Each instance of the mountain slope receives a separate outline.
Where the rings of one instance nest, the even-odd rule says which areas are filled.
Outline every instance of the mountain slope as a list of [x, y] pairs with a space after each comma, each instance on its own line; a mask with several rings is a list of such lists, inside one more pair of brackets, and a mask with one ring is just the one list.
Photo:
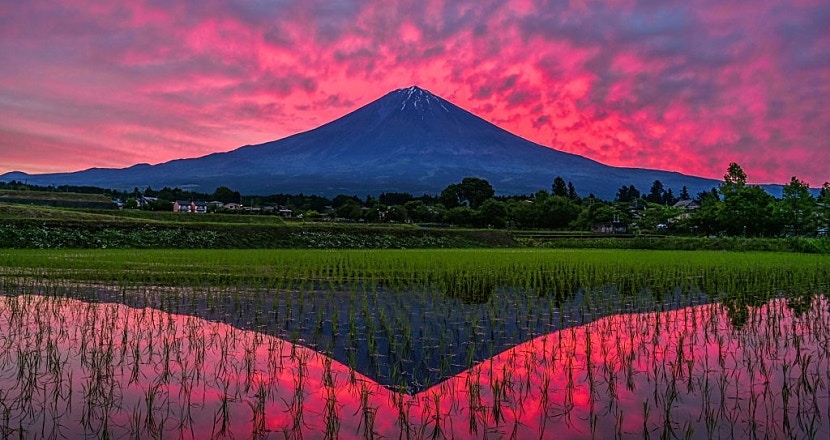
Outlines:
[[717, 181], [661, 171], [610, 167], [580, 156], [562, 152], [533, 143], [510, 133], [425, 90], [413, 86], [391, 92], [375, 101], [323, 126], [279, 140], [197, 158], [176, 160], [157, 165], [142, 164], [123, 169], [92, 169], [74, 173], [31, 175], [10, 173], [0, 177], [4, 180], [16, 179], [44, 185], [91, 185], [121, 189], [175, 186], [211, 193], [217, 186], [227, 186], [247, 194], [293, 193], [320, 194], [331, 196], [341, 193], [363, 195], [394, 191], [435, 194], [448, 185], [469, 176], [485, 178], [502, 194], [531, 194], [540, 189], [548, 189], [557, 175], [573, 182], [581, 195], [591, 193], [604, 198], [612, 198], [620, 186], [633, 184], [642, 191], [647, 191], [656, 178], [677, 193], [684, 184], [691, 193], [717, 186]]

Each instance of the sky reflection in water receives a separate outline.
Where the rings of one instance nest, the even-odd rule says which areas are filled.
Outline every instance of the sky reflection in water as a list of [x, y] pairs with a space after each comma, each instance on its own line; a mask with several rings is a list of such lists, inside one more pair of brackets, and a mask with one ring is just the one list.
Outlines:
[[613, 315], [582, 326], [549, 333], [515, 347], [415, 395], [397, 393], [315, 351], [267, 335], [193, 317], [109, 303], [90, 303], [64, 298], [26, 295], [0, 298], [0, 428], [3, 436], [46, 437], [102, 436], [105, 430], [114, 436], [205, 438], [231, 436], [238, 438], [362, 438], [374, 433], [387, 437], [508, 438], [608, 438], [617, 433], [630, 438], [673, 436], [709, 437], [827, 437], [830, 433], [830, 311], [828, 301], [820, 296], [802, 316], [795, 316], [783, 298], [752, 309], [742, 328], [734, 328], [721, 304], [706, 304], [667, 312]]

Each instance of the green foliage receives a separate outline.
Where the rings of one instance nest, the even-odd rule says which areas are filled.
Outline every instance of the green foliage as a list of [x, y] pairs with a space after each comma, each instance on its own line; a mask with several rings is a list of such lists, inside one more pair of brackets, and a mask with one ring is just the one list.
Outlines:
[[336, 210], [337, 216], [343, 218], [351, 220], [359, 220], [363, 214], [361, 205], [353, 199], [347, 197], [343, 202]]
[[617, 218], [627, 220], [627, 214], [616, 207], [599, 201], [593, 201], [587, 208], [582, 209], [574, 223], [575, 228], [582, 230], [591, 230], [592, 225], [600, 223], [610, 222]]
[[554, 180], [552, 187], [552, 193], [554, 196], [567, 197], [568, 195], [568, 188], [566, 184], [565, 180], [558, 176]]
[[655, 180], [651, 188], [649, 194], [645, 198], [646, 201], [657, 204], [661, 204], [664, 200], [665, 190], [660, 180]]
[[384, 192], [379, 195], [378, 199], [379, 203], [389, 206], [399, 205], [403, 205], [415, 198], [411, 195], [413, 194], [402, 192]]
[[[760, 187], [747, 184], [747, 175], [737, 163], [730, 163], [721, 186], [696, 194], [701, 208], [681, 211], [666, 209], [676, 201], [673, 190], [656, 179], [644, 199], [635, 185], [622, 185], [617, 192], [614, 203], [608, 203], [591, 196], [580, 199], [573, 184], [559, 176], [555, 176], [550, 193], [542, 189], [532, 196], [495, 196], [495, 189], [484, 179], [469, 177], [446, 187], [438, 197], [427, 195], [416, 197], [404, 192], [384, 192], [376, 199], [370, 195], [364, 201], [357, 196], [341, 194], [330, 200], [324, 197], [280, 194], [244, 198], [246, 206], [284, 206], [296, 213], [306, 213], [304, 220], [320, 219], [315, 213], [324, 213], [326, 220], [347, 220], [352, 222], [441, 224], [477, 228], [504, 228], [590, 231], [598, 223], [617, 221], [628, 225], [630, 231], [713, 236], [770, 237], [812, 237], [826, 235], [830, 224], [830, 183], [826, 183], [818, 198], [813, 197], [807, 184], [794, 177], [784, 188], [782, 200], [776, 200]], [[143, 205], [146, 210], [171, 212], [174, 199], [241, 201], [242, 195], [226, 187], [220, 187], [212, 194], [199, 194], [176, 188], [167, 188], [157, 191], [147, 187], [143, 195], [159, 197], [158, 201]], [[37, 194], [30, 199], [58, 199], [65, 196], [54, 188], [41, 188], [37, 191], [29, 191], [27, 186], [16, 182], [0, 185], [0, 202], [9, 191]], [[136, 187], [131, 194], [112, 192], [125, 200], [128, 208], [134, 208], [141, 191]], [[110, 194], [99, 188], [94, 196], [110, 205], [103, 193]], [[680, 199], [689, 200], [688, 188], [682, 187]], [[238, 217], [243, 212], [233, 212]]]
[[242, 197], [240, 193], [231, 189], [227, 187], [222, 186], [217, 188], [212, 195], [211, 200], [215, 200], [224, 203], [241, 203]]
[[724, 178], [724, 182], [720, 186], [719, 191], [722, 197], [722, 202], [716, 212], [718, 221], [722, 230], [728, 235], [753, 237], [774, 235], [776, 223], [773, 219], [773, 204], [775, 200], [771, 195], [758, 186], [746, 186], [746, 175], [738, 164], [731, 163], [728, 171]]
[[568, 193], [567, 197], [570, 199], [579, 202], [580, 198], [572, 182], [568, 181]]
[[447, 211], [446, 218], [447, 223], [460, 226], [471, 227], [475, 227], [477, 223], [477, 212], [474, 210], [466, 206], [457, 206]]
[[796, 236], [801, 236], [807, 234], [814, 234], [816, 227], [816, 201], [810, 193], [808, 185], [802, 181], [793, 176], [790, 182], [784, 186], [782, 199], [776, 205], [776, 217], [783, 226], [786, 234]]
[[731, 162], [728, 167], [727, 172], [724, 176], [724, 181], [726, 185], [730, 186], [734, 186], [741, 187], [745, 185], [747, 180], [747, 176], [740, 166], [736, 162]]
[[390, 207], [386, 212], [386, 221], [395, 222], [405, 222], [408, 218], [408, 212], [405, 207], [399, 205], [395, 205]]
[[539, 227], [554, 229], [564, 229], [577, 219], [582, 209], [575, 201], [563, 196], [552, 196], [541, 202], [538, 207], [539, 211]]
[[426, 205], [422, 200], [412, 200], [405, 203], [403, 207], [412, 221], [418, 223], [430, 223], [442, 221], [442, 213], [435, 207]]
[[491, 198], [483, 202], [478, 213], [477, 227], [482, 227], [503, 228], [507, 226], [508, 210], [506, 203]]
[[440, 193], [439, 200], [448, 210], [460, 206], [467, 206], [476, 210], [485, 200], [492, 198], [495, 194], [495, 190], [487, 180], [473, 177], [467, 177], [457, 184], [451, 184]]
[[614, 201], [621, 202], [630, 202], [634, 201], [640, 197], [640, 191], [633, 185], [628, 186], [623, 186], [619, 188]]

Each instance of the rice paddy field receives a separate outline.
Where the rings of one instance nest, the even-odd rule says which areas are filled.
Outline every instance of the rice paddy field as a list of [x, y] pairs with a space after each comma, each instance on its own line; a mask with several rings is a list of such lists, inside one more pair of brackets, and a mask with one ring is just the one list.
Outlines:
[[830, 257], [821, 255], [709, 252], [510, 249], [506, 250], [241, 250], [0, 250], [0, 438], [829, 438], [830, 430]]

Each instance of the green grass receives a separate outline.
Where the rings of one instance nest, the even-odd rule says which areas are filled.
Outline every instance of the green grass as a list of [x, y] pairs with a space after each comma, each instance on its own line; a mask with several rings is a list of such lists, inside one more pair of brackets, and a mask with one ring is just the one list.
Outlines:
[[543, 236], [536, 236], [528, 235], [517, 237], [517, 241], [528, 247], [570, 249], [630, 249], [653, 250], [701, 250], [724, 251], [749, 251], [817, 253], [830, 254], [830, 238], [804, 238], [800, 237], [786, 238], [703, 237], [679, 237], [675, 236], [657, 237], [642, 236], [630, 237], [598, 237], [594, 236], [582, 238], [570, 236], [557, 236], [550, 234]]
[[63, 279], [76, 281], [130, 284], [141, 283], [186, 286], [251, 287], [284, 288], [307, 282], [347, 286], [354, 283], [380, 283], [390, 286], [426, 285], [451, 285], [462, 291], [464, 282], [473, 286], [488, 285], [533, 290], [543, 294], [571, 294], [579, 289], [595, 289], [612, 284], [622, 293], [635, 293], [646, 289], [663, 294], [677, 288], [699, 290], [712, 294], [727, 293], [734, 294], [763, 292], [767, 296], [794, 289], [825, 290], [830, 283], [830, 257], [822, 255], [771, 253], [740, 253], [692, 251], [583, 250], [549, 250], [527, 249], [479, 250], [218, 250], [0, 250], [0, 271], [7, 282], [18, 278]]
[[14, 190], [0, 190], [0, 201], [12, 199], [17, 200], [55, 200], [81, 202], [96, 202], [111, 203], [110, 198], [104, 195], [96, 194], [91, 194], [63, 192], [30, 191]]

